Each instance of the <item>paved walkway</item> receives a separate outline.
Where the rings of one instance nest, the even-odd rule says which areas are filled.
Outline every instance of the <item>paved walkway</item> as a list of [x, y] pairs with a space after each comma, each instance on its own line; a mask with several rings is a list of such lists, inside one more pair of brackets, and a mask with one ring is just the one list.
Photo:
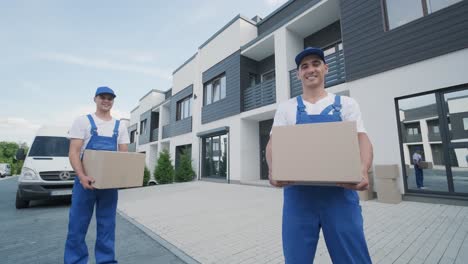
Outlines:
[[[240, 263], [244, 264], [277, 263], [284, 263], [281, 242], [281, 222], [282, 190], [273, 188], [205, 182], [185, 183], [124, 190], [119, 193], [119, 211], [144, 226], [201, 263]], [[410, 202], [403, 202], [397, 205], [385, 204], [374, 201], [361, 202], [365, 221], [365, 231], [373, 263], [468, 263], [468, 207]], [[315, 263], [332, 263], [322, 237], [318, 246]]]

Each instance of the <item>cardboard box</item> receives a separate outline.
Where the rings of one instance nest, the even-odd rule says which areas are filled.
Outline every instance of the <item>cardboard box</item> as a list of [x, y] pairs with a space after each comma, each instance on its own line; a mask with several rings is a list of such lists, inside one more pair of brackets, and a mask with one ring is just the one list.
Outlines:
[[329, 123], [321, 123], [273, 127], [272, 152], [272, 177], [274, 180], [287, 181], [294, 181], [298, 184], [324, 184], [333, 185], [337, 183], [358, 183], [362, 180], [361, 171], [361, 164], [359, 147], [355, 122], [333, 122]]
[[399, 166], [394, 164], [390, 165], [376, 165], [374, 170], [375, 172], [376, 188], [377, 194], [377, 198], [379, 202], [396, 204], [401, 202], [402, 198], [398, 185], [397, 181], [399, 177]]
[[374, 188], [375, 190], [374, 182], [374, 178], [372, 169], [368, 172], [369, 182], [369, 186], [368, 190], [360, 191], [357, 192], [359, 197], [361, 201], [366, 201], [374, 199], [376, 197], [375, 195]]
[[424, 161], [420, 161], [419, 163], [419, 167], [422, 169], [431, 169], [433, 168], [433, 164], [432, 162]]
[[398, 165], [392, 164], [390, 165], [375, 165], [374, 171], [376, 179], [377, 182], [377, 179], [394, 179], [398, 178], [399, 174], [399, 169]]
[[85, 173], [95, 179], [94, 187], [98, 189], [121, 188], [142, 186], [143, 182], [144, 169], [145, 165], [145, 154], [129, 152], [101, 151], [91, 150], [85, 150], [83, 158], [83, 164]]

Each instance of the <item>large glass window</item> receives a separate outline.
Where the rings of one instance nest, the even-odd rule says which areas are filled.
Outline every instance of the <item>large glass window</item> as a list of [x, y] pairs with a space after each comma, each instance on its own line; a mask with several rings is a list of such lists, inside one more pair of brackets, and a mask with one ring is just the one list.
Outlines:
[[426, 16], [432, 13], [449, 6], [461, 1], [463, 0], [384, 0], [386, 15], [385, 13], [386, 19], [387, 29], [390, 30], [398, 27], [408, 23], [421, 17]]
[[399, 120], [401, 147], [403, 155], [405, 187], [410, 191], [456, 193], [457, 195], [468, 194], [468, 130], [465, 129], [468, 121], [468, 88], [462, 86], [455, 89], [399, 99], [397, 101], [399, 112], [398, 118]]
[[226, 97], [226, 78], [225, 74], [222, 75], [217, 77], [213, 79], [206, 83], [205, 82], [204, 91], [204, 105], [208, 105], [215, 102], [220, 100]]
[[227, 135], [225, 134], [223, 135], [215, 136], [203, 138], [203, 150], [202, 148], [203, 156], [203, 177], [215, 178], [226, 179], [227, 175], [228, 161], [228, 146]]
[[[406, 175], [406, 182], [408, 190], [416, 190], [423, 191], [427, 190], [438, 191], [448, 191], [448, 187], [445, 166], [442, 165], [443, 161], [443, 153], [441, 150], [440, 138], [437, 142], [436, 138], [432, 139], [434, 128], [439, 126], [438, 121], [434, 121], [439, 117], [435, 94], [430, 94], [398, 100], [400, 126], [402, 130], [402, 146], [403, 150]], [[420, 161], [430, 163], [432, 168], [423, 169], [417, 163]], [[438, 142], [438, 144], [433, 143]]]
[[192, 95], [189, 96], [177, 102], [177, 109], [176, 116], [176, 120], [181, 120], [189, 117], [192, 116], [191, 108], [192, 102]]

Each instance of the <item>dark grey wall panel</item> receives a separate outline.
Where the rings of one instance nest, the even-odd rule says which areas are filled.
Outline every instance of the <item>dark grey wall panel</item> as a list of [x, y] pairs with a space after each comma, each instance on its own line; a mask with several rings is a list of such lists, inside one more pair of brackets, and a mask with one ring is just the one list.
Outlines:
[[344, 47], [346, 74], [347, 81], [354, 80], [438, 56], [468, 47], [468, 1], [464, 1], [431, 14], [389, 31], [384, 31], [384, 22], [381, 1], [351, 1], [341, 0], [341, 13], [342, 35]]
[[170, 136], [172, 137], [188, 133], [192, 132], [192, 117], [189, 117], [176, 122], [177, 123], [171, 124], [170, 132]]
[[341, 30], [340, 21], [337, 21], [315, 33], [309, 36], [304, 39], [304, 47], [316, 47], [325, 48], [340, 41], [341, 41]]
[[172, 95], [172, 88], [168, 90], [165, 92], [165, 99], [167, 99], [171, 97]]
[[[204, 84], [220, 74], [225, 73], [226, 75], [226, 97], [214, 103], [202, 107], [202, 124], [208, 123], [217, 120], [241, 113], [241, 104], [240, 100], [241, 96], [240, 81], [240, 51], [237, 51], [209, 69], [202, 74], [202, 82]], [[203, 96], [200, 96], [198, 100], [203, 100]]]
[[289, 20], [293, 16], [295, 16], [306, 10], [321, 1], [319, 0], [291, 0], [283, 6], [280, 10], [278, 10], [267, 17], [258, 24], [258, 35], [273, 31], [274, 30]]
[[184, 98], [193, 94], [193, 85], [189, 85], [189, 86], [180, 91], [176, 94], [172, 96], [170, 106], [170, 131], [169, 135], [174, 136], [183, 134], [188, 133], [192, 131], [192, 118], [186, 118], [182, 120], [176, 121], [177, 107], [177, 102]]
[[275, 69], [275, 57], [276, 56], [272, 55], [268, 57], [259, 62], [258, 63], [258, 72], [260, 75]]
[[146, 120], [146, 129], [145, 133], [142, 133], [142, 131], [140, 131], [139, 138], [139, 145], [145, 144], [150, 142], [151, 128], [150, 129], [151, 119], [151, 115], [152, 111], [150, 110], [148, 110], [140, 115], [140, 121], [138, 125], [139, 127], [143, 120]]

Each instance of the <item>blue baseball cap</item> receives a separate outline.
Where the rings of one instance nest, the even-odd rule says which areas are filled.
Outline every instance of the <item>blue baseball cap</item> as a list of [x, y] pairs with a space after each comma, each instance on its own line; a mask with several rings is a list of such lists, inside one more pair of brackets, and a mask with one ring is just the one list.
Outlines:
[[116, 96], [114, 92], [111, 88], [103, 86], [104, 87], [98, 87], [96, 91], [95, 96], [97, 96], [101, 94], [109, 94], [113, 95], [114, 99]]
[[326, 62], [324, 57], [324, 53], [322, 49], [313, 47], [307, 47], [295, 57], [295, 61], [298, 69], [300, 64], [304, 58], [311, 55], [315, 55], [319, 57], [325, 64]]

